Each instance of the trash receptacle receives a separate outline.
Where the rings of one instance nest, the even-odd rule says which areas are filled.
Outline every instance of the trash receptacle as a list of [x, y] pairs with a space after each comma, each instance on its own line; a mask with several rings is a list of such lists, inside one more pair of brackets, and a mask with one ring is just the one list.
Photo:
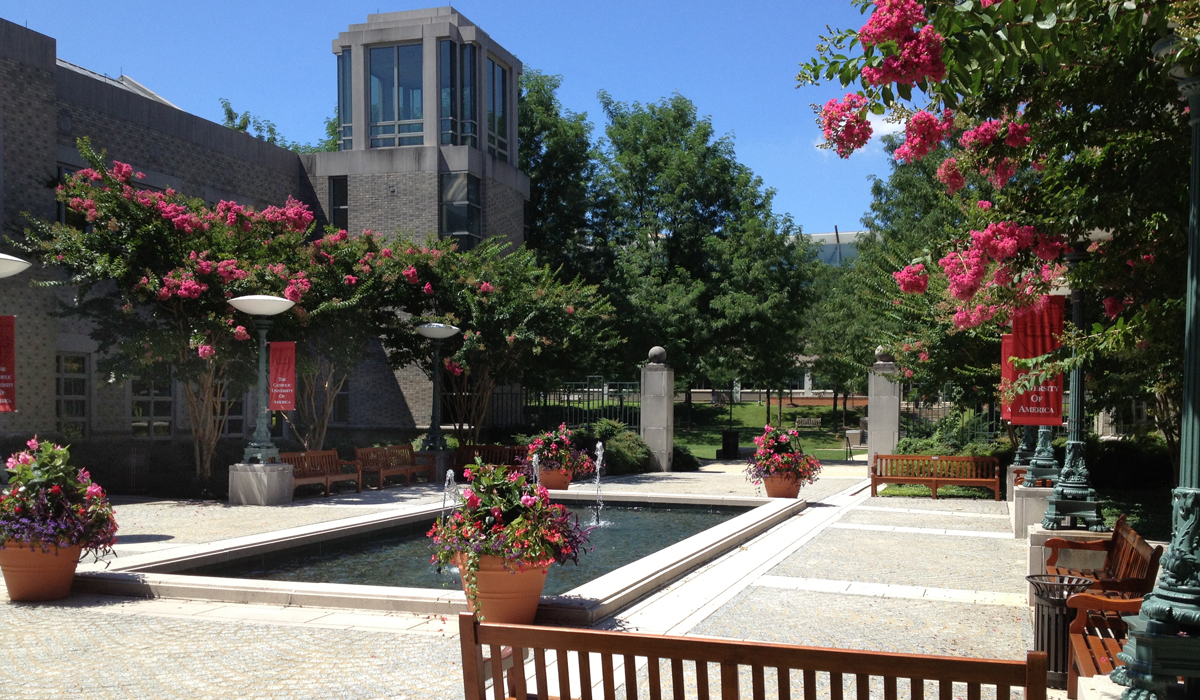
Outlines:
[[735, 430], [724, 430], [722, 433], [722, 451], [721, 458], [727, 460], [737, 460], [739, 457], [739, 431]]
[[1071, 595], [1086, 591], [1095, 581], [1084, 577], [1042, 574], [1026, 576], [1026, 580], [1031, 584], [1034, 590], [1034, 622], [1035, 650], [1047, 652], [1048, 658], [1047, 685], [1052, 688], [1066, 689], [1069, 658], [1069, 627], [1073, 617], [1071, 609], [1065, 603]]

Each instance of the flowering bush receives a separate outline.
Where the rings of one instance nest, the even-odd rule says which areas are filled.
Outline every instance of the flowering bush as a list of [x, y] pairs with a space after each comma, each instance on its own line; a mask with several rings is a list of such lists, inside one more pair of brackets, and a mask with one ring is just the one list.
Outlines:
[[764, 428], [764, 433], [754, 439], [757, 449], [745, 472], [754, 483], [761, 483], [766, 476], [793, 476], [802, 485], [813, 483], [821, 468], [820, 463], [816, 458], [803, 453], [799, 441], [799, 433], [793, 429], [777, 429], [768, 424]]
[[81, 544], [89, 553], [97, 556], [108, 553], [115, 542], [117, 526], [112, 509], [101, 487], [91, 481], [89, 472], [69, 467], [69, 455], [66, 448], [49, 443], [40, 443], [36, 437], [27, 442], [28, 449], [13, 455], [7, 460], [7, 470], [10, 474], [9, 484], [0, 493], [0, 546], [9, 541], [39, 546], [46, 552], [51, 547], [65, 548]]
[[469, 481], [453, 514], [437, 520], [427, 534], [434, 541], [431, 562], [439, 568], [454, 564], [465, 568], [463, 579], [471, 585], [474, 577], [467, 574], [478, 572], [481, 555], [493, 555], [502, 558], [509, 569], [546, 568], [555, 563], [578, 562], [578, 557], [588, 539], [589, 528], [580, 527], [577, 518], [562, 505], [549, 503], [549, 493], [544, 487], [536, 486], [526, 473], [506, 465], [485, 465], [477, 457], [475, 466], [463, 472]]
[[594, 471], [595, 463], [586, 451], [576, 448], [572, 443], [573, 432], [562, 423], [558, 429], [547, 432], [529, 443], [528, 448], [527, 460], [531, 463], [536, 455], [539, 469], [557, 470], [564, 475], [581, 474], [588, 474]]

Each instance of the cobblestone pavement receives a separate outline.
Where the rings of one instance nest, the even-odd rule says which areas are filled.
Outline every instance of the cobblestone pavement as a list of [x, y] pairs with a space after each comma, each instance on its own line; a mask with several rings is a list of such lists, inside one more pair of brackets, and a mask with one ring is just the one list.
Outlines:
[[894, 526], [1006, 533], [1011, 534], [1011, 527], [1007, 515], [999, 516], [970, 513], [943, 513], [931, 512], [917, 513], [900, 511], [896, 509], [872, 508], [856, 508], [841, 519], [841, 523], [849, 523], [869, 525]]
[[[602, 492], [660, 492], [705, 495], [732, 495], [750, 497], [765, 497], [765, 492], [761, 486], [748, 481], [741, 472], [698, 471], [688, 472], [645, 474], [616, 477], [602, 481]], [[832, 477], [820, 477], [816, 483], [802, 487], [799, 497], [813, 503], [845, 489], [863, 479]], [[572, 490], [594, 488], [589, 484], [572, 484]]]
[[907, 510], [912, 509], [945, 511], [986, 514], [1008, 515], [1007, 502], [982, 499], [941, 498], [937, 499], [916, 497], [877, 497], [870, 499], [869, 504], [873, 507], [882, 507]]

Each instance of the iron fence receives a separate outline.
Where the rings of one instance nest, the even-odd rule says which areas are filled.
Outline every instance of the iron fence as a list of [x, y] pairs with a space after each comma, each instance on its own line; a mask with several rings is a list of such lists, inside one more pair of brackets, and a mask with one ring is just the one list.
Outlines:
[[527, 425], [541, 429], [563, 424], [573, 428], [591, 424], [601, 419], [615, 420], [625, 424], [632, 430], [640, 429], [641, 390], [640, 382], [627, 382], [609, 381], [598, 375], [594, 375], [581, 382], [567, 382], [551, 390], [527, 390], [524, 395], [523, 412]]

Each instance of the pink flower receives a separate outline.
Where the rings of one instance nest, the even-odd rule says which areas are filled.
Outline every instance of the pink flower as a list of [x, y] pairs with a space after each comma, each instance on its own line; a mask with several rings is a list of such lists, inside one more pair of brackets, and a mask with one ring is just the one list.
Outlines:
[[250, 336], [244, 326], [238, 325], [234, 330], [234, 336], [236, 340], [243, 341], [250, 339]]
[[1015, 148], [1020, 148], [1030, 143], [1031, 138], [1028, 134], [1031, 125], [1027, 123], [1023, 124], [1010, 123], [1005, 140], [1006, 145]]
[[995, 141], [1004, 122], [1000, 120], [988, 120], [974, 128], [964, 132], [960, 139], [960, 144], [965, 148], [969, 150], [978, 150], [987, 146]]
[[903, 269], [892, 274], [899, 285], [902, 292], [906, 294], [923, 294], [927, 289], [929, 279], [923, 264], [919, 263], [914, 265], [908, 265]]
[[27, 447], [31, 450], [38, 450], [40, 445], [36, 435], [27, 442]]
[[427, 282], [423, 288], [423, 292], [427, 295], [433, 295], [434, 291], [431, 283]]
[[953, 128], [953, 115], [951, 110], [945, 109], [941, 121], [931, 113], [922, 110], [913, 115], [907, 122], [905, 130], [906, 136], [905, 143], [896, 150], [894, 157], [897, 161], [913, 162], [921, 159], [937, 148], [939, 144]]
[[463, 477], [468, 481], [472, 480], [472, 471], [469, 467], [463, 471]]
[[393, 256], [393, 251], [389, 248], [383, 248], [380, 253], [382, 257], [391, 259]]
[[208, 359], [212, 357], [216, 354], [215, 348], [211, 345], [204, 344], [199, 346], [197, 350], [198, 356], [202, 359]]
[[94, 499], [101, 498], [105, 495], [103, 489], [98, 484], [92, 483], [87, 487], [85, 495], [87, 499]]
[[410, 265], [405, 269], [401, 273], [405, 278], [408, 283], [415, 285], [418, 283], [418, 272], [414, 266]]
[[978, 200], [977, 205], [978, 209], [983, 210], [989, 210], [993, 208], [993, 203], [989, 201], [985, 200]]
[[575, 309], [573, 305], [568, 305], [565, 309], [565, 310], [567, 314], [571, 314], [575, 313]]
[[964, 187], [966, 183], [965, 178], [959, 169], [956, 159], [952, 157], [947, 159], [937, 168], [937, 179], [946, 185], [948, 194], [953, 194]]
[[1110, 296], [1103, 300], [1104, 312], [1109, 319], [1114, 319], [1125, 309], [1125, 304], [1120, 300], [1115, 297]]
[[485, 281], [480, 284], [479, 289], [481, 293], [486, 293], [491, 292], [495, 290], [494, 286]]
[[929, 352], [920, 352], [918, 356], [920, 362], [925, 362], [929, 361]]
[[521, 497], [521, 503], [526, 507], [530, 507], [534, 506], [537, 502], [537, 497], [527, 494]]
[[945, 78], [946, 68], [942, 58], [942, 48], [943, 38], [932, 25], [926, 25], [916, 35], [898, 42], [899, 52], [885, 57], [880, 67], [867, 66], [861, 70], [863, 82], [868, 85], [885, 85], [894, 83], [912, 86], [919, 82], [927, 80], [939, 82]]
[[464, 492], [466, 503], [469, 508], [477, 508], [482, 504], [482, 500], [472, 489], [466, 489]]
[[831, 98], [824, 106], [819, 119], [826, 142], [834, 145], [839, 157], [847, 158], [856, 150], [865, 145], [874, 131], [866, 117], [867, 97], [853, 93], [847, 93], [841, 102]]
[[347, 285], [353, 286], [358, 283], [358, 278], [352, 275], [348, 274], [344, 276], [344, 280]]
[[873, 45], [885, 43], [889, 41], [900, 42], [909, 39], [915, 34], [914, 26], [926, 23], [923, 6], [913, 0], [876, 0], [875, 9], [865, 25], [859, 30], [858, 37], [862, 45]]

